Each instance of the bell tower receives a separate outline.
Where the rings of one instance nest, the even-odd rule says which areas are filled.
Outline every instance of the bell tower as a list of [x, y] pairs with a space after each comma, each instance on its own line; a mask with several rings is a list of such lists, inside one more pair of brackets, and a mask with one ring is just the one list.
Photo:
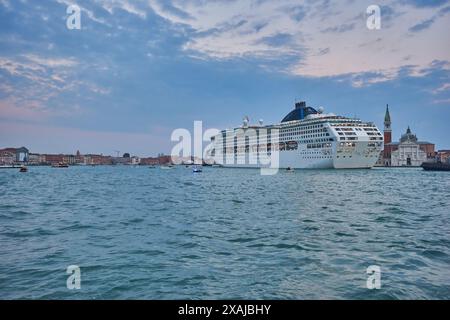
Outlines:
[[390, 165], [391, 155], [391, 146], [389, 145], [392, 141], [392, 137], [391, 120], [389, 111], [389, 107], [390, 106], [386, 105], [386, 110], [384, 122], [384, 145], [383, 158], [384, 165]]
[[386, 105], [386, 110], [384, 122], [384, 143], [387, 144], [392, 142], [392, 137], [391, 120], [389, 111], [389, 107], [390, 106]]

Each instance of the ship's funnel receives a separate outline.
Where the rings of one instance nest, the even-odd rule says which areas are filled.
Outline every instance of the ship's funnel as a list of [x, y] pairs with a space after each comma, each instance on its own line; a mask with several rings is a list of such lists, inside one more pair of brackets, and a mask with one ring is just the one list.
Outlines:
[[295, 105], [295, 109], [304, 108], [306, 107], [306, 102], [304, 101], [299, 101], [301, 102], [296, 102]]

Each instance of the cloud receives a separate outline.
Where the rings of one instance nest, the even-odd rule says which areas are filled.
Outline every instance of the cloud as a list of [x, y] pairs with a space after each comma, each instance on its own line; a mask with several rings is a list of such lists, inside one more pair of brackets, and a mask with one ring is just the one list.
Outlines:
[[404, 0], [404, 4], [405, 3], [418, 7], [438, 7], [443, 5], [444, 4], [448, 3], [448, 0]]
[[58, 2], [56, 3], [62, 4], [67, 7], [68, 7], [75, 4], [78, 5], [81, 10], [82, 14], [84, 12], [88, 17], [91, 20], [97, 23], [108, 26], [112, 26], [109, 24], [108, 24], [106, 20], [98, 17], [95, 15], [94, 11], [91, 10], [85, 7], [78, 4], [74, 3], [74, 1], [68, 0], [55, 0]]
[[150, 1], [150, 4], [152, 8], [155, 12], [161, 16], [165, 16], [170, 17], [169, 20], [182, 22], [187, 20], [191, 20], [193, 19], [189, 14], [188, 12], [183, 10], [178, 6], [174, 4], [173, 4], [169, 1], [162, 1], [156, 0], [154, 1]]
[[274, 35], [265, 37], [261, 39], [261, 42], [268, 45], [268, 46], [275, 47], [281, 47], [287, 45], [293, 40], [293, 36], [291, 34], [285, 33], [280, 33]]
[[34, 63], [40, 66], [52, 68], [67, 67], [71, 67], [76, 66], [78, 62], [73, 58], [55, 58], [41, 57], [36, 55], [30, 54], [26, 55], [24, 55], [25, 58]]
[[445, 83], [443, 84], [437, 88], [433, 90], [432, 91], [433, 94], [439, 94], [445, 92], [450, 92], [450, 83]]
[[418, 32], [424, 30], [428, 28], [434, 23], [434, 19], [428, 19], [424, 21], [418, 24], [417, 24], [410, 28], [409, 29], [410, 32]]
[[124, 11], [130, 14], [135, 15], [141, 18], [142, 19], [146, 19], [147, 15], [147, 14], [146, 10], [141, 8], [138, 1], [116, 0], [96, 0], [94, 1], [98, 4], [112, 15], [114, 14], [115, 10], [119, 9]]
[[450, 105], [450, 98], [446, 99], [439, 99], [433, 100], [433, 104], [445, 104]]
[[421, 74], [420, 70], [427, 68], [433, 60], [450, 61], [450, 42], [446, 39], [442, 39], [441, 35], [447, 32], [449, 22], [444, 1], [410, 1], [406, 2], [388, 1], [382, 7], [382, 30], [368, 30], [366, 26], [366, 6], [354, 1], [333, 2], [325, 0], [312, 2], [292, 0], [274, 1], [219, 1], [175, 0], [168, 2], [149, 0], [149, 4], [154, 12], [171, 23], [183, 27], [189, 39], [182, 49], [195, 56], [200, 56], [204, 59], [230, 59], [244, 57], [252, 57], [258, 59], [281, 59], [287, 56], [296, 58], [291, 64], [286, 66], [281, 71], [289, 70], [290, 74], [307, 77], [338, 77], [346, 75], [367, 74], [377, 74], [376, 81], [388, 81], [396, 78], [403, 67], [410, 66], [416, 74]]
[[[27, 80], [28, 84], [32, 83], [47, 91], [50, 89], [57, 90], [61, 90], [65, 84], [65, 80], [67, 76], [67, 68], [73, 67], [78, 64], [74, 59], [62, 58], [45, 58], [35, 55], [28, 54], [30, 55], [24, 55], [13, 58], [3, 57], [0, 56], [0, 71], [2, 70], [14, 78], [20, 80]], [[26, 96], [28, 91], [24, 90], [18, 96]], [[6, 78], [4, 81], [8, 81]]]
[[353, 30], [355, 27], [355, 23], [351, 23], [347, 24], [343, 24], [338, 26], [333, 27], [329, 27], [323, 30], [322, 32], [327, 33], [342, 33]]
[[408, 30], [411, 32], [419, 32], [426, 29], [430, 28], [435, 21], [440, 18], [444, 16], [450, 12], [450, 5], [449, 7], [445, 7], [441, 8], [438, 12], [429, 19], [427, 19], [415, 25]]
[[[91, 92], [98, 95], [106, 95], [110, 93], [109, 89], [92, 83], [87, 80], [81, 80], [77, 75], [79, 67], [79, 61], [70, 57], [51, 57], [33, 54], [26, 54], [13, 57], [4, 57], [0, 56], [0, 88], [0, 103], [2, 103], [2, 117], [19, 118], [22, 116], [28, 119], [37, 118], [33, 115], [38, 112], [45, 116], [67, 115], [79, 113], [81, 108], [74, 102], [69, 105], [64, 105], [64, 108], [58, 108], [62, 103], [52, 103], [57, 97], [68, 93], [77, 94], [81, 92]], [[94, 65], [88, 64], [83, 66], [86, 68], [95, 69]], [[29, 109], [32, 113], [25, 111]], [[33, 117], [29, 117], [30, 113]]]
[[8, 0], [0, 0], [0, 5], [4, 6], [3, 7], [7, 9], [11, 9], [11, 5]]

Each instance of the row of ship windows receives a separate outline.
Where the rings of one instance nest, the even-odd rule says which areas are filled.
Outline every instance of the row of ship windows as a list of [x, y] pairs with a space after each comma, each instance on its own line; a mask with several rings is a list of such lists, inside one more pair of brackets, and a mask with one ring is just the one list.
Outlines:
[[[246, 150], [245, 152], [251, 148], [252, 152], [256, 152], [260, 150], [271, 150], [273, 145], [273, 150], [282, 150], [280, 151], [289, 150], [298, 150], [298, 143], [295, 141], [289, 141], [287, 142], [281, 142], [273, 144], [269, 143], [268, 144], [256, 145], [248, 146], [250, 145], [241, 146], [229, 145], [224, 147], [223, 150], [224, 154], [228, 149], [229, 153], [233, 153], [232, 149], [233, 150], [237, 150], [239, 149]], [[332, 137], [331, 139], [302, 140], [300, 143], [307, 144], [307, 148], [322, 148], [331, 147], [331, 143], [323, 143], [321, 142], [333, 141]], [[353, 146], [357, 145], [353, 142], [340, 142], [340, 146]], [[381, 141], [376, 143], [369, 143], [368, 146], [371, 147], [381, 146]], [[357, 138], [350, 137], [346, 139], [347, 140], [357, 140]], [[344, 140], [346, 138], [342, 138], [339, 140]]]
[[379, 132], [366, 132], [367, 135], [376, 135], [381, 136], [381, 133]]
[[343, 132], [345, 133], [341, 132], [337, 132], [339, 136], [340, 134], [340, 136], [347, 135], [356, 135], [356, 133], [354, 132]]
[[[319, 137], [330, 136], [330, 134], [328, 133], [319, 133], [321, 134], [317, 134], [305, 135], [307, 136], [303, 135], [301, 136], [302, 138], [307, 137], [305, 138], [314, 137]], [[287, 133], [289, 134], [281, 134], [281, 137], [298, 137], [299, 134], [291, 133]]]
[[382, 145], [382, 143], [381, 142], [377, 142], [375, 143], [368, 143], [368, 147], [378, 147], [376, 146], [381, 147]]
[[262, 151], [264, 152], [271, 151], [281, 151], [298, 150], [298, 143], [295, 141], [290, 141], [286, 143], [282, 142], [273, 144], [270, 143], [266, 145], [264, 144], [258, 145], [254, 145], [250, 146], [250, 145], [241, 146], [225, 147], [222, 152], [230, 154], [233, 153], [249, 153], [250, 151], [254, 153]]
[[[324, 136], [322, 135], [330, 136], [326, 128], [322, 125], [313, 125], [311, 126], [292, 128], [283, 129], [279, 137], [291, 137], [300, 134], [300, 135], [311, 134], [309, 135], [316, 134], [320, 134], [312, 136]], [[339, 126], [349, 126], [349, 128], [342, 127], [335, 128], [336, 131], [345, 131], [347, 135], [355, 135], [354, 130], [362, 131], [362, 129], [357, 127], [353, 127], [356, 125], [353, 122], [348, 124], [339, 124]], [[363, 129], [366, 131], [375, 131], [375, 133], [367, 132], [368, 135], [382, 135], [376, 128], [370, 128], [364, 127]], [[337, 126], [335, 124], [331, 126]], [[338, 134], [342, 134], [338, 132]]]
[[[298, 150], [298, 145], [294, 140], [290, 143], [286, 144], [273, 145], [273, 149], [270, 144], [266, 146], [259, 146], [259, 149], [256, 145], [251, 147], [253, 153], [261, 152], [282, 151], [291, 151]], [[223, 148], [223, 154], [236, 154], [249, 153], [250, 151], [250, 146], [244, 146], [246, 147]], [[307, 144], [307, 149], [316, 149], [331, 148], [333, 144], [329, 143], [322, 143], [320, 144]], [[309, 151], [302, 151], [302, 153], [312, 153]], [[213, 151], [214, 155], [215, 153], [214, 149]]]
[[342, 147], [355, 147], [356, 145], [356, 143], [352, 142], [354, 143], [346, 142], [341, 142], [340, 145]]
[[332, 146], [332, 144], [330, 143], [324, 143], [320, 144], [307, 144], [307, 149], [324, 148], [331, 148]]
[[352, 130], [359, 131], [377, 131], [379, 130], [375, 127], [361, 127], [354, 124], [347, 127], [336, 127], [336, 125], [333, 126], [336, 131], [354, 131]]
[[281, 130], [288, 132], [297, 131], [301, 130], [301, 131], [305, 130], [309, 130], [321, 128], [325, 128], [324, 127], [323, 125], [310, 125], [308, 126], [294, 127], [290, 127], [284, 128]]
[[335, 128], [336, 131], [353, 131], [353, 128]]
[[[313, 143], [331, 142], [335, 140], [332, 138], [320, 138], [318, 139], [312, 139], [298, 140], [298, 143], [302, 144]], [[234, 141], [230, 143], [225, 145], [225, 148], [233, 148], [235, 145]], [[288, 143], [292, 140], [283, 139], [282, 140], [280, 143]], [[253, 141], [250, 141], [250, 145], [252, 142]], [[267, 144], [270, 145], [271, 143]]]
[[[298, 145], [285, 145], [287, 146], [283, 146], [271, 148], [270, 146], [266, 149], [267, 148], [252, 149], [252, 152], [256, 153], [257, 152], [261, 152], [282, 151], [289, 151], [298, 150]], [[230, 154], [245, 153], [249, 153], [251, 149], [245, 148], [225, 148], [224, 150], [223, 148], [223, 153]], [[323, 144], [309, 144], [307, 145], [307, 149], [316, 149], [331, 148], [331, 143], [325, 143]], [[303, 151], [300, 153], [312, 153], [309, 151]]]
[[[339, 141], [340, 140], [341, 141], [345, 140], [356, 141], [358, 140], [358, 137], [340, 137]], [[370, 140], [373, 141], [379, 140], [381, 141], [384, 139], [381, 137], [370, 137]]]
[[[346, 132], [339, 132], [338, 130], [337, 134], [341, 136], [346, 135], [356, 135], [356, 133], [352, 131], [353, 132], [344, 131]], [[379, 132], [366, 132], [367, 135], [371, 136], [376, 135], [381, 136], [381, 133]]]
[[289, 133], [306, 134], [318, 133], [323, 132], [327, 132], [327, 129], [325, 128], [319, 129], [315, 129], [309, 130], [306, 128], [297, 128], [295, 129], [282, 130], [281, 133], [282, 134]]
[[334, 127], [354, 127], [359, 125], [360, 126], [362, 125], [354, 122], [349, 122], [347, 123], [331, 123], [331, 126]]
[[332, 156], [313, 156], [311, 157], [303, 157], [303, 159], [332, 159]]
[[321, 154], [322, 155], [328, 155], [330, 150], [304, 150], [300, 152], [300, 154], [313, 155]]
[[302, 144], [309, 143], [315, 143], [328, 142], [330, 141], [331, 142], [335, 140], [332, 138], [323, 138], [321, 139], [314, 139], [302, 140], [298, 141]]

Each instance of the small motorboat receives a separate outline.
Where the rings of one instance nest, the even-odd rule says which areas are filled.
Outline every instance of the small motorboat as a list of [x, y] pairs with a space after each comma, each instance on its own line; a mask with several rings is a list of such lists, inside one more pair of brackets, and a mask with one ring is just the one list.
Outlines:
[[194, 166], [193, 169], [193, 173], [198, 173], [202, 172], [202, 167], [198, 166]]
[[289, 167], [285, 169], [287, 170], [285, 171], [290, 172], [294, 172], [294, 168]]
[[171, 165], [164, 165], [160, 167], [161, 169], [166, 170], [173, 169], [173, 166]]
[[62, 162], [58, 162], [60, 163], [54, 164], [51, 166], [54, 168], [67, 168], [69, 167], [68, 164]]
[[25, 166], [21, 166], [19, 170], [19, 172], [27, 172], [28, 170], [29, 169]]
[[151, 169], [155, 169], [157, 167], [153, 165], [152, 165], [147, 168]]

